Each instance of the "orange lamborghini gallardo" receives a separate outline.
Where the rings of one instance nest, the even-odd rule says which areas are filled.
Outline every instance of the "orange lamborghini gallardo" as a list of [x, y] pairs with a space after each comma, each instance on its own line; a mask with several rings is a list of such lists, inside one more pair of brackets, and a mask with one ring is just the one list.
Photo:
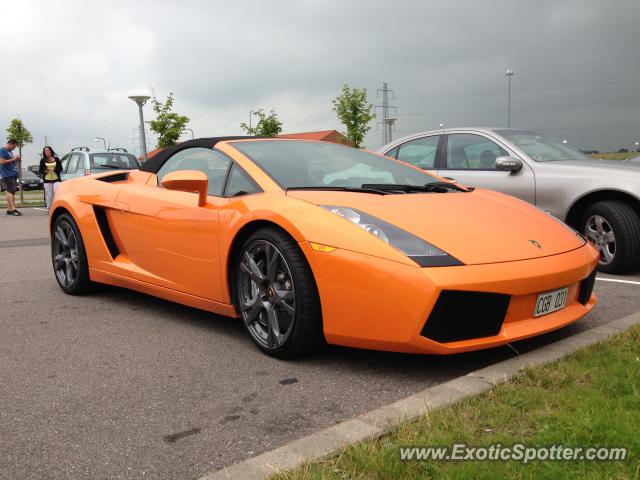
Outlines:
[[599, 254], [580, 234], [539, 209], [500, 193], [458, 185], [387, 157], [337, 144], [297, 140], [228, 137], [190, 140], [156, 154], [138, 170], [111, 172], [62, 182], [58, 190], [50, 214], [52, 264], [59, 287], [68, 294], [80, 294], [101, 283], [127, 288], [219, 314], [240, 318], [253, 342], [268, 355], [291, 358], [312, 351], [325, 343], [390, 351], [445, 354], [496, 346], [554, 330], [578, 320], [595, 306], [593, 287]]

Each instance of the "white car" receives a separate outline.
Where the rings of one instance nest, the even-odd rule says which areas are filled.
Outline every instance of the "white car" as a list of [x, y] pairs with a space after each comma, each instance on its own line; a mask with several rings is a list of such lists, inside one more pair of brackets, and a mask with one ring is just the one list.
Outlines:
[[61, 175], [63, 181], [71, 178], [99, 173], [103, 173], [110, 170], [123, 170], [138, 169], [140, 164], [135, 156], [124, 149], [98, 150], [91, 150], [87, 147], [76, 147], [61, 158], [62, 166], [62, 171]]
[[601, 252], [600, 270], [611, 273], [624, 273], [640, 267], [640, 162], [624, 162], [592, 159], [561, 141], [539, 133], [514, 129], [453, 128], [419, 133], [399, 139], [380, 148], [378, 152], [467, 185], [495, 190], [520, 198], [552, 214], [589, 238]]

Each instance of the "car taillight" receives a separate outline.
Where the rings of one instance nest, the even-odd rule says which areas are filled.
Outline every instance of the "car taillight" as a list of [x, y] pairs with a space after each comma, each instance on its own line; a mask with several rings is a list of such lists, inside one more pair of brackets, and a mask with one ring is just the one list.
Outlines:
[[85, 169], [85, 171], [84, 175], [86, 176], [91, 175], [91, 173], [90, 169]]

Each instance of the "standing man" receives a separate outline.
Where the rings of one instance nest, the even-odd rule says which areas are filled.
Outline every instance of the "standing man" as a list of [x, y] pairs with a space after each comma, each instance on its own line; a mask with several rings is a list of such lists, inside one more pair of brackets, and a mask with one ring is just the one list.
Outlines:
[[15, 194], [17, 187], [17, 179], [19, 175], [17, 163], [21, 158], [20, 154], [14, 157], [12, 152], [17, 145], [17, 141], [11, 138], [4, 147], [0, 148], [0, 175], [3, 187], [6, 191], [7, 209], [6, 215], [20, 216], [23, 214], [16, 209], [15, 200]]

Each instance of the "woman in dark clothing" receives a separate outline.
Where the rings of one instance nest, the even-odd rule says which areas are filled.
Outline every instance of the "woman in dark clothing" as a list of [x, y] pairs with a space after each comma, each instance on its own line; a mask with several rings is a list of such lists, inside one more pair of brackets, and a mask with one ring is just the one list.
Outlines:
[[39, 172], [43, 179], [45, 192], [45, 201], [47, 212], [49, 210], [53, 201], [58, 184], [61, 180], [62, 163], [50, 146], [44, 146], [39, 168]]

